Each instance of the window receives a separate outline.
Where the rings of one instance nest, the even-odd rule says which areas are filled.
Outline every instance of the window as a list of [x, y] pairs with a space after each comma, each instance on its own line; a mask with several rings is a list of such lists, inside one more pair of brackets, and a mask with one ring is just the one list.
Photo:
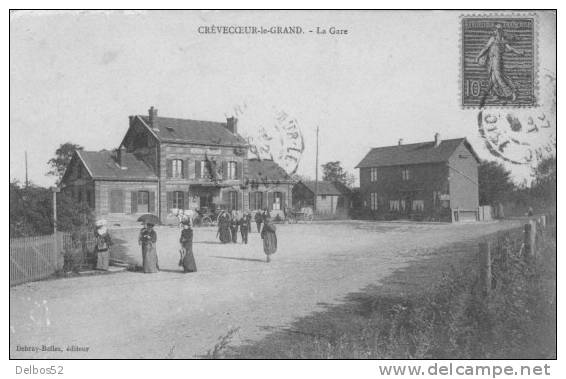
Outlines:
[[237, 179], [236, 169], [237, 167], [237, 162], [231, 161], [229, 162], [227, 162], [227, 179]]
[[140, 213], [149, 213], [149, 192], [147, 191], [138, 191], [137, 196], [137, 212]]
[[398, 200], [390, 200], [389, 203], [389, 207], [390, 211], [399, 211], [400, 209], [400, 201]]
[[173, 159], [171, 163], [172, 166], [171, 171], [171, 177], [174, 178], [183, 178], [183, 160], [179, 159]]
[[403, 168], [401, 174], [402, 172], [402, 180], [406, 181], [410, 179], [410, 170], [407, 168]]
[[407, 204], [406, 200], [402, 199], [400, 200], [399, 201], [399, 209], [401, 212], [405, 212], [406, 210], [406, 202]]
[[282, 210], [283, 208], [283, 194], [280, 192], [274, 192], [273, 208], [271, 209], [276, 210]]
[[94, 208], [94, 204], [93, 193], [91, 190], [86, 190], [86, 197], [87, 203], [90, 208]]
[[424, 201], [422, 200], [413, 200], [412, 205], [412, 210], [415, 212], [422, 212], [424, 209]]
[[81, 179], [83, 175], [82, 174], [82, 166], [79, 165], [77, 171], [77, 179]]
[[235, 210], [239, 209], [238, 206], [238, 192], [236, 191], [230, 191], [229, 194], [229, 209], [231, 210]]
[[372, 182], [376, 182], [378, 180], [377, 177], [378, 173], [378, 169], [376, 168], [371, 168], [370, 171], [370, 181]]
[[254, 210], [263, 209], [263, 193], [258, 191], [254, 191], [256, 192], [251, 192], [249, 193], [250, 199], [250, 204], [249, 206], [251, 210]]
[[184, 193], [181, 191], [173, 191], [172, 194], [171, 209], [184, 209]]
[[321, 199], [322, 200], [326, 200], [326, 195], [320, 195]]
[[371, 193], [370, 194], [370, 209], [373, 210], [378, 210], [378, 194], [374, 192], [373, 192]]
[[82, 203], [83, 201], [83, 196], [82, 196], [83, 194], [82, 189], [79, 188], [78, 193], [78, 203]]
[[124, 200], [123, 191], [121, 190], [111, 190], [110, 193], [110, 213], [124, 213]]

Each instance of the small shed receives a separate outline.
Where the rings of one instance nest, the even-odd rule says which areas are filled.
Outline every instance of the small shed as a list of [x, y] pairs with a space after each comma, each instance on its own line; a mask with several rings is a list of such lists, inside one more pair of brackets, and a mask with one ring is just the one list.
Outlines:
[[317, 213], [330, 214], [345, 212], [350, 208], [351, 200], [351, 190], [343, 184], [338, 182], [323, 181], [319, 181], [318, 184], [314, 181], [298, 181], [293, 188], [293, 208], [314, 207], [314, 203], [315, 193], [317, 193], [316, 209]]

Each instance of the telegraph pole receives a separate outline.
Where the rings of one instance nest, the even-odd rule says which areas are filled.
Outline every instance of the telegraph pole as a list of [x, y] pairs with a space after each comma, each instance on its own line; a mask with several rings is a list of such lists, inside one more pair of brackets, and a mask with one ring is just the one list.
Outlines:
[[29, 185], [28, 174], [28, 166], [27, 151], [25, 151], [25, 188], [27, 189]]
[[318, 176], [319, 156], [319, 127], [317, 124], [316, 133], [316, 157], [315, 178], [315, 186], [314, 207], [315, 212], [317, 209], [318, 186]]

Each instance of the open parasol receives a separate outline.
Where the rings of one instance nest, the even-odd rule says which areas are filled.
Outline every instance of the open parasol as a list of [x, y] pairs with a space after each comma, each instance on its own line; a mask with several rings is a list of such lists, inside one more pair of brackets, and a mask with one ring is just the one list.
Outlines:
[[160, 220], [159, 219], [156, 215], [152, 214], [143, 214], [136, 220], [139, 222], [141, 222], [154, 225], [159, 224]]

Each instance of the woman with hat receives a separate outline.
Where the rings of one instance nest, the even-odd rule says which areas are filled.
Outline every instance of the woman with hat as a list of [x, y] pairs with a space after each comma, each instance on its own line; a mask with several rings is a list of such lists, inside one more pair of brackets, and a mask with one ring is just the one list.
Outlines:
[[189, 220], [185, 220], [181, 223], [183, 229], [182, 229], [180, 238], [181, 248], [180, 252], [181, 254], [179, 266], [183, 266], [184, 272], [196, 272], [197, 270], [192, 248], [193, 242], [193, 230], [191, 224]]
[[144, 273], [154, 273], [159, 271], [158, 261], [155, 244], [157, 240], [157, 236], [152, 223], [147, 222], [140, 232], [138, 241], [142, 249], [143, 269]]
[[264, 219], [263, 227], [261, 233], [261, 237], [263, 240], [264, 253], [266, 254], [266, 261], [270, 263], [271, 259], [270, 256], [276, 252], [277, 248], [277, 243], [276, 228], [274, 224], [272, 223], [271, 218], [267, 213]]
[[229, 213], [225, 211], [222, 211], [218, 218], [218, 235], [221, 242], [225, 244], [231, 242], [232, 240], [230, 229], [231, 218]]
[[108, 270], [109, 266], [109, 248], [112, 244], [111, 238], [106, 227], [106, 220], [98, 220], [96, 223], [96, 228], [94, 233], [95, 237], [96, 266], [96, 269], [103, 270]]

